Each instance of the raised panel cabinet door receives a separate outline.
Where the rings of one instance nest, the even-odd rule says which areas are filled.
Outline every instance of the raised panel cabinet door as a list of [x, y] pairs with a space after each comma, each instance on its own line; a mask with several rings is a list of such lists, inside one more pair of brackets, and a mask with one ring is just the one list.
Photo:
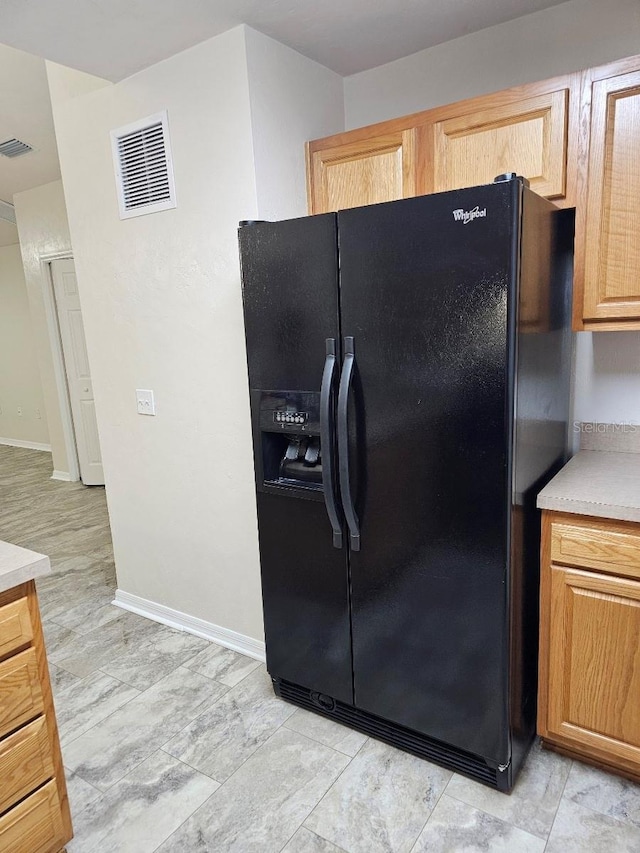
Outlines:
[[[603, 320], [635, 320], [637, 329], [640, 318], [640, 230], [637, 225], [640, 218], [640, 70], [606, 79], [598, 80], [592, 84], [592, 102], [585, 240], [583, 245], [584, 257], [584, 322]], [[598, 328], [596, 322], [588, 328]]]
[[604, 753], [615, 759], [640, 766], [640, 583], [632, 580], [552, 565], [550, 571], [550, 596], [547, 727], [549, 735]]
[[436, 122], [433, 127], [434, 141], [433, 188], [436, 192], [489, 183], [498, 175], [507, 172], [515, 172], [529, 179], [532, 191], [551, 199], [565, 198], [566, 191], [568, 130], [567, 125], [569, 88], [559, 90], [520, 100], [511, 104], [485, 107], [473, 112]]
[[313, 214], [323, 213], [406, 198], [416, 195], [416, 129], [411, 129], [387, 134], [364, 140], [331, 145], [323, 148], [323, 139], [313, 142], [308, 145], [309, 212]]

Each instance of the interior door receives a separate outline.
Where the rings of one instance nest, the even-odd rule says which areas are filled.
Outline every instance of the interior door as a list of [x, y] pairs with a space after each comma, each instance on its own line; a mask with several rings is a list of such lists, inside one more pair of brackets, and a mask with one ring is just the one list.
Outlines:
[[57, 315], [60, 332], [66, 377], [81, 478], [84, 485], [104, 485], [104, 477], [92, 385], [74, 263], [70, 258], [52, 261], [51, 268]]
[[519, 199], [518, 181], [339, 212], [342, 335], [354, 337], [355, 371], [350, 419], [352, 480], [361, 535], [360, 550], [351, 552], [352, 612], [355, 703], [358, 707], [478, 755], [502, 762], [508, 755], [506, 712], [506, 560], [508, 489], [507, 374], [507, 313], [513, 277], [512, 247]]

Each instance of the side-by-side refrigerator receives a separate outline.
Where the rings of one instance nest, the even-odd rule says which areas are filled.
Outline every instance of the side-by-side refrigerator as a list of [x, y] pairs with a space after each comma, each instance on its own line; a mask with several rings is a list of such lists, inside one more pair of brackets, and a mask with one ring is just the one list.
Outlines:
[[275, 223], [244, 222], [239, 233], [255, 465], [267, 665], [278, 696], [505, 791], [510, 789], [535, 732], [537, 651], [539, 523], [535, 495], [566, 459], [570, 363], [571, 216], [529, 190], [522, 179], [507, 174], [489, 185]]

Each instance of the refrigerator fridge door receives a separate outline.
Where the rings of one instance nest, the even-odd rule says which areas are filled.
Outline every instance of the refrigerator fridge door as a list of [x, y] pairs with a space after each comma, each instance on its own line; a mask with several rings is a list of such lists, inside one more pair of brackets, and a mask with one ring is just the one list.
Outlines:
[[505, 183], [339, 212], [342, 336], [353, 337], [354, 362], [349, 427], [352, 490], [359, 529], [359, 550], [350, 551], [355, 706], [501, 765], [509, 760], [507, 695], [508, 643], [507, 571], [510, 445], [512, 299], [517, 279], [521, 185], [513, 181]]
[[340, 546], [342, 517], [329, 500], [336, 492], [332, 427], [339, 368], [330, 341], [340, 342], [338, 303], [338, 258], [336, 216], [332, 214], [277, 223], [257, 223], [239, 230], [255, 464], [267, 665], [272, 676], [304, 685], [317, 692], [351, 703], [353, 699], [347, 549]]

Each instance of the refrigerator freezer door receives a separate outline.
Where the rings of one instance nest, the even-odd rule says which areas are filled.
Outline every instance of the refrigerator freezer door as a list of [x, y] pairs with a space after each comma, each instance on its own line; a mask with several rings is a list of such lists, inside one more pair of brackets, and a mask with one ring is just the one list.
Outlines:
[[347, 565], [345, 549], [339, 550], [332, 547], [332, 535], [323, 504], [318, 502], [258, 493], [258, 511], [267, 662], [267, 667], [271, 675], [301, 685], [349, 704], [353, 703]]
[[242, 272], [244, 311], [250, 389], [320, 390], [327, 338], [339, 338], [338, 300], [337, 278], [338, 274], [336, 219], [334, 213], [274, 223], [260, 223], [239, 229], [239, 238]]
[[355, 339], [357, 373], [353, 386], [353, 413], [349, 420], [356, 511], [361, 523], [360, 551], [350, 553], [355, 706], [497, 763], [508, 761], [507, 672], [507, 546], [510, 491], [508, 480], [509, 332], [510, 290], [515, 287], [520, 187], [513, 182], [339, 212], [342, 332]]
[[[320, 394], [327, 353], [327, 339], [340, 340], [338, 309], [338, 266], [336, 216], [332, 214], [277, 223], [261, 223], [239, 229], [244, 309], [252, 409], [252, 419], [258, 493], [257, 502], [266, 643], [267, 667], [272, 676], [301, 684], [349, 703], [353, 701], [347, 550], [334, 547], [335, 534], [320, 490], [281, 487], [280, 494], [264, 486], [264, 448], [272, 450], [275, 440], [280, 472], [296, 483], [304, 474], [308, 486], [318, 486], [314, 472], [321, 464], [323, 478], [332, 455], [326, 446], [327, 434], [333, 440], [332, 429], [307, 429], [316, 417], [303, 400]], [[280, 424], [277, 419], [281, 412], [260, 413], [260, 401], [279, 398], [273, 389], [282, 389], [285, 398], [304, 410]]]

